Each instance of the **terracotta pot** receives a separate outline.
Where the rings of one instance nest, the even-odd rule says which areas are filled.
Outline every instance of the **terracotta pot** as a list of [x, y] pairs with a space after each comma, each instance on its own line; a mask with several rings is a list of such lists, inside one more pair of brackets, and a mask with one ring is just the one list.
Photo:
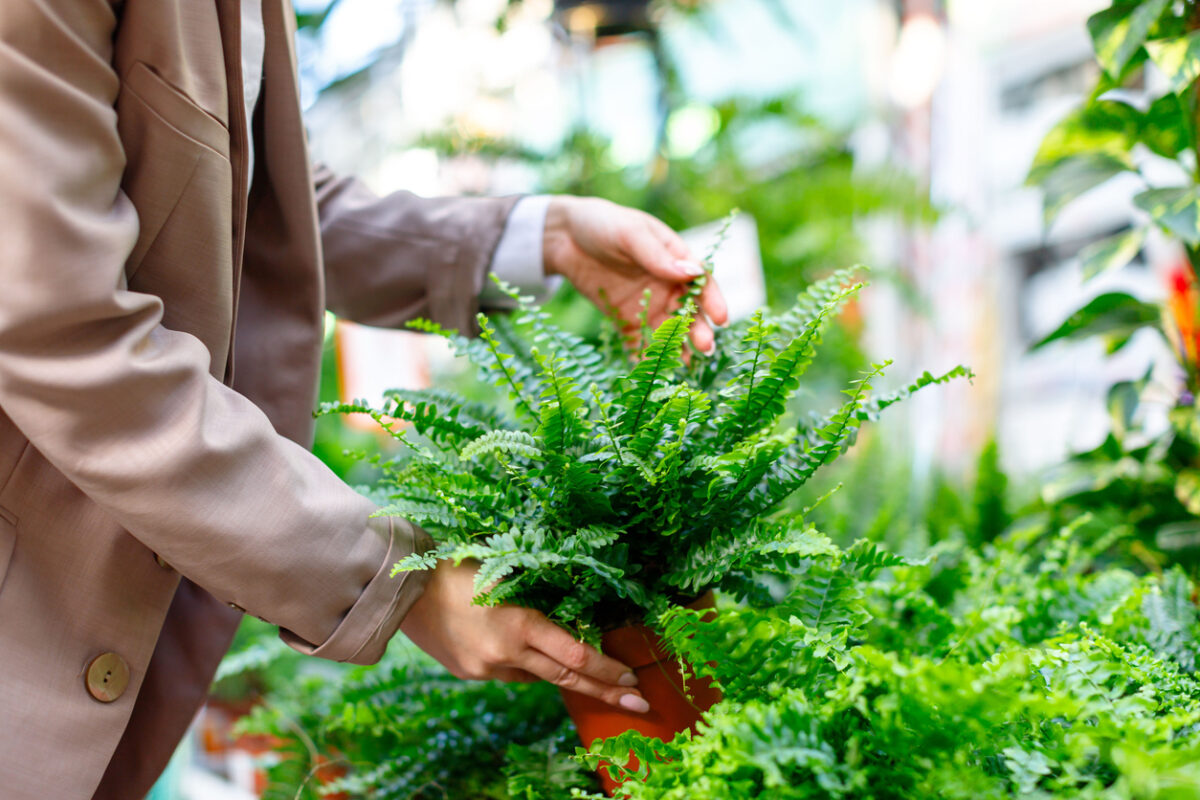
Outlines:
[[[334, 761], [330, 761], [326, 756], [318, 755], [315, 760], [313, 775], [319, 786], [325, 786], [347, 775], [348, 771], [345, 765]], [[338, 793], [323, 795], [323, 800], [349, 800], [349, 794], [342, 792]]]
[[[575, 723], [582, 743], [586, 746], [598, 738], [608, 738], [632, 730], [666, 741], [671, 740], [676, 733], [692, 728], [704, 712], [721, 699], [720, 693], [707, 680], [689, 679], [686, 694], [677, 659], [665, 650], [659, 637], [645, 626], [637, 625], [617, 629], [602, 635], [602, 652], [629, 666], [638, 677], [638, 689], [650, 705], [649, 713], [639, 714], [622, 710], [594, 698], [567, 690], [561, 691], [569, 714]], [[621, 782], [610, 779], [607, 768], [601, 767], [599, 775], [606, 792], [611, 795]], [[698, 609], [714, 608], [715, 600], [711, 591], [687, 607]], [[629, 766], [636, 768], [635, 758]]]

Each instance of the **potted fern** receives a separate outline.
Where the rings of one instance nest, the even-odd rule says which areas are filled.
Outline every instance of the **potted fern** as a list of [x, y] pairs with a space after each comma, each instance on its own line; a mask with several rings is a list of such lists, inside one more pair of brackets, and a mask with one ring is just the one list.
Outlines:
[[440, 559], [477, 562], [477, 603], [530, 606], [636, 670], [640, 689], [653, 710], [647, 716], [620, 712], [571, 692], [563, 692], [584, 743], [634, 729], [666, 739], [693, 724], [718, 695], [701, 683], [684, 683], [676, 660], [663, 653], [651, 626], [670, 607], [706, 602], [714, 588], [734, 598], [767, 596], [754, 576], [793, 559], [806, 540], [794, 516], [771, 517], [783, 501], [852, 442], [861, 423], [915, 390], [971, 373], [962, 366], [938, 377], [926, 373], [909, 387], [888, 395], [872, 396], [871, 383], [886, 365], [876, 366], [847, 390], [848, 400], [829, 415], [788, 420], [789, 405], [826, 326], [862, 286], [850, 269], [814, 285], [782, 314], [757, 313], [752, 319], [719, 332], [716, 356], [687, 359], [682, 354], [695, 309], [690, 301], [652, 332], [645, 324], [632, 361], [614, 324], [596, 346], [564, 330], [510, 289], [518, 313], [493, 320], [479, 315], [480, 337], [472, 339], [423, 321], [414, 326], [448, 338], [489, 383], [504, 389], [511, 400], [511, 415], [440, 389], [390, 391], [380, 409], [362, 403], [325, 405], [322, 412], [368, 413], [407, 447], [408, 457], [381, 463], [386, 504], [378, 514], [402, 516], [424, 526], [438, 543], [433, 550], [402, 559], [394, 571], [432, 569]]

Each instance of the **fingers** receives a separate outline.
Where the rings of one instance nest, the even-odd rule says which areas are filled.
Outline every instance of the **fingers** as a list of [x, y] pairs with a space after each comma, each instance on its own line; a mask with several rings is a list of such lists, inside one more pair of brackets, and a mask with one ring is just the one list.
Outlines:
[[511, 668], [501, 668], [494, 671], [490, 679], [511, 683], [533, 683], [543, 680], [538, 676], [533, 674], [523, 669]]
[[702, 290], [699, 300], [700, 309], [715, 325], [722, 326], [728, 324], [729, 318], [727, 304], [723, 294], [715, 280], [711, 276]]
[[711, 356], [715, 350], [715, 339], [713, 331], [710, 325], [698, 316], [691, 326], [690, 333], [691, 342], [697, 351], [707, 356]]
[[526, 638], [527, 644], [573, 671], [600, 682], [614, 686], [631, 686], [636, 684], [636, 678], [627, 666], [602, 654], [595, 649], [575, 639], [566, 631], [540, 616], [529, 627]]
[[677, 259], [695, 263], [699, 263], [690, 250], [680, 235], [670, 227], [655, 217], [649, 216], [648, 224], [650, 225], [651, 231], [665, 248]]
[[[700, 265], [683, 240], [676, 232], [656, 218], [650, 217], [648, 223], [652, 232], [662, 246], [678, 260], [686, 262], [679, 267], [691, 269]], [[699, 308], [715, 325], [722, 326], [728, 323], [728, 307], [722, 291], [717, 283], [710, 277], [701, 293], [699, 300]], [[694, 331], [693, 341], [701, 351], [705, 353], [705, 348], [696, 339]], [[699, 337], [704, 340], [702, 332]]]
[[560, 687], [593, 697], [616, 707], [639, 713], [644, 713], [649, 710], [649, 705], [635, 690], [598, 681], [580, 673], [538, 650], [528, 649], [518, 662], [524, 670]]
[[642, 224], [634, 224], [629, 226], [624, 233], [622, 243], [628, 257], [648, 273], [660, 279], [675, 283], [686, 283], [703, 274], [703, 268], [690, 257], [686, 247], [681, 240], [676, 244], [668, 245], [656, 231], [652, 223]]

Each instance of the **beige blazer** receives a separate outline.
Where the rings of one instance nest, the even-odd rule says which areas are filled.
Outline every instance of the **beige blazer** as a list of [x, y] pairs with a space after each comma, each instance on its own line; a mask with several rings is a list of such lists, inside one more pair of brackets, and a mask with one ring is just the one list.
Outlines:
[[421, 587], [419, 577], [389, 579], [391, 562], [419, 545], [423, 533], [406, 522], [367, 521], [373, 506], [341, 482], [308, 451], [325, 309], [370, 324], [393, 326], [421, 314], [450, 327], [469, 328], [478, 292], [513, 200], [421, 200], [401, 194], [379, 200], [354, 183], [309, 168], [297, 90], [290, 0], [263, 0], [266, 42], [263, 90], [255, 119], [256, 171], [249, 196], [241, 75], [239, 0], [4, 0], [0, 5], [0, 533], [0, 795], [7, 800], [139, 799], [150, 787], [201, 703], [243, 609], [276, 624], [293, 647], [328, 659], [376, 661]]

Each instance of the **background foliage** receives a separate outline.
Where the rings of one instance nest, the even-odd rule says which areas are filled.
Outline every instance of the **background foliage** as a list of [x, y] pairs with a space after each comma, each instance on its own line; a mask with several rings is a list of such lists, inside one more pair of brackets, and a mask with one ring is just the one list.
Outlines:
[[[278, 736], [285, 758], [272, 771], [274, 797], [342, 792], [372, 798], [588, 796], [595, 786], [588, 769], [638, 753], [642, 766], [627, 791], [634, 798], [1003, 798], [1007, 797], [1186, 798], [1200, 796], [1195, 562], [1197, 475], [1195, 285], [1191, 274], [1162, 305], [1127, 296], [1100, 295], [1044, 341], [1100, 336], [1115, 352], [1140, 328], [1158, 329], [1177, 347], [1179, 374], [1117, 384], [1109, 394], [1112, 434], [1100, 447], [1072, 459], [1032, 504], [1015, 498], [993, 446], [982, 452], [970, 487], [946, 479], [919, 485], [902, 469], [893, 469], [881, 443], [862, 450], [792, 510], [810, 509], [790, 541], [786, 568], [738, 604], [728, 597], [713, 621], [676, 609], [658, 619], [676, 649], [723, 686], [726, 699], [707, 714], [700, 731], [665, 743], [631, 734], [580, 748], [548, 687], [458, 683], [398, 642], [381, 667], [314, 675], [275, 645], [250, 637], [227, 665], [226, 687], [239, 679], [272, 692], [248, 726]], [[1147, 183], [1138, 201], [1151, 224], [1182, 242], [1194, 267], [1200, 237], [1195, 124], [1200, 55], [1194, 3], [1122, 0], [1094, 17], [1090, 26], [1104, 73], [1089, 101], [1046, 140], [1030, 177], [1045, 187], [1049, 220], [1074, 198], [1118, 174], [1131, 173]], [[802, 177], [829, 164], [831, 206], [855, 214], [873, 203], [836, 145], [809, 149], [790, 189], [773, 196], [762, 184], [789, 186], [788, 172], [741, 165], [734, 133], [741, 113], [790, 115], [796, 107], [782, 103], [729, 112], [709, 161], [673, 164], [668, 156], [649, 174], [605, 169], [604, 147], [579, 138], [546, 170], [554, 179], [655, 209], [675, 224], [703, 221], [737, 203], [772, 221], [764, 238], [765, 259], [802, 264], [805, 278], [821, 272], [823, 259], [845, 241], [824, 231]], [[1120, 268], [1141, 249], [1146, 233], [1128, 230], [1083, 254], [1088, 274]], [[351, 768], [341, 780], [321, 786], [313, 769], [329, 760]], [[1145, 166], [1165, 159], [1177, 165], [1171, 182]], [[1163, 391], [1171, 398], [1166, 427], [1153, 422]], [[1164, 86], [1142, 79], [1151, 61], [1166, 79]], [[449, 142], [447, 148], [482, 148], [481, 143]], [[814, 214], [814, 229], [800, 225], [801, 213]], [[807, 130], [802, 113], [787, 122]]]
[[1168, 276], [1165, 301], [1151, 302], [1123, 292], [1099, 293], [1034, 346], [1081, 339], [1101, 340], [1110, 355], [1121, 351], [1136, 333], [1149, 330], [1166, 338], [1179, 364], [1167, 374], [1149, 370], [1139, 379], [1119, 382], [1110, 388], [1107, 399], [1111, 433], [1096, 448], [1076, 455], [1049, 476], [1042, 496], [1055, 519], [1070, 519], [1085, 511], [1093, 513], [1092, 536], [1120, 529], [1137, 535], [1122, 539], [1131, 556], [1149, 564], [1182, 563], [1194, 577], [1200, 555], [1200, 437], [1197, 412], [1200, 295], [1195, 273], [1200, 260], [1200, 166], [1197, 162], [1200, 60], [1200, 9], [1195, 2], [1119, 2], [1093, 16], [1088, 23], [1101, 73], [1088, 98], [1049, 133], [1038, 152], [1028, 180], [1044, 189], [1046, 222], [1052, 224], [1065, 207], [1100, 185], [1117, 178], [1137, 180], [1144, 188], [1133, 199], [1145, 222], [1092, 245], [1079, 254], [1086, 281], [1128, 266], [1143, 248], [1152, 229], [1178, 243], [1183, 256]]

